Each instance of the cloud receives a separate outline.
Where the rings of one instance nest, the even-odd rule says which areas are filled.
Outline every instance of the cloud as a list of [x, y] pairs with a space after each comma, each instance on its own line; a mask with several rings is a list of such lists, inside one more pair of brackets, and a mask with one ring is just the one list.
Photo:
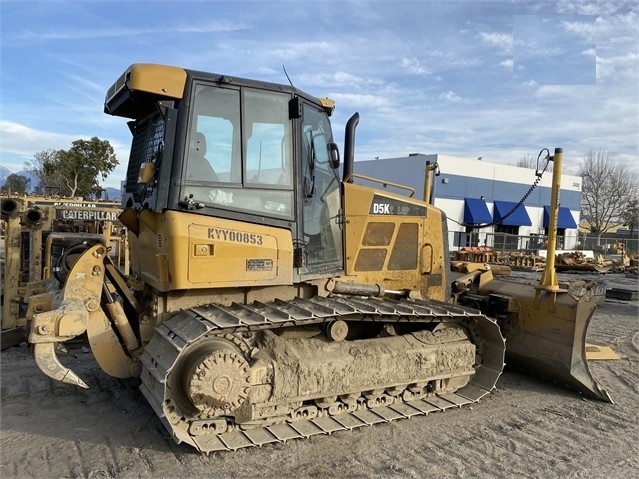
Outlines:
[[23, 29], [18, 33], [12, 36], [14, 40], [23, 41], [46, 40], [44, 41], [61, 40], [82, 40], [108, 38], [118, 38], [154, 35], [168, 35], [173, 33], [184, 34], [231, 32], [244, 29], [247, 25], [230, 21], [223, 21], [221, 22], [212, 22], [204, 24], [164, 24], [154, 28], [147, 27], [135, 28], [126, 28], [90, 29], [80, 28], [57, 30], [48, 30], [36, 31], [29, 29]]
[[604, 1], [596, 0], [556, 0], [556, 5], [558, 13], [566, 13], [582, 15], [594, 15], [607, 16], [617, 14], [628, 5], [628, 2], [623, 0], [608, 0]]
[[598, 81], [605, 81], [608, 79], [615, 81], [631, 79], [633, 81], [638, 81], [638, 75], [639, 55], [634, 52], [628, 52], [623, 55], [606, 57], [602, 56], [597, 57], [597, 77]]
[[446, 92], [441, 93], [438, 97], [440, 100], [444, 100], [448, 101], [457, 102], [462, 100], [462, 97], [458, 95], [453, 91], [449, 90]]
[[368, 108], [385, 108], [393, 105], [389, 99], [380, 96], [368, 94], [344, 93], [340, 93], [336, 92], [329, 95], [341, 108], [342, 104], [345, 107], [360, 107], [364, 106]]
[[595, 42], [596, 26], [595, 19], [593, 16], [593, 21], [589, 22], [567, 21], [561, 21], [561, 24], [566, 32], [572, 33], [582, 38], [586, 42], [591, 44]]
[[54, 133], [50, 131], [37, 130], [11, 121], [4, 120], [0, 120], [0, 135], [2, 138], [2, 152], [19, 155], [30, 158], [37, 152], [52, 149], [60, 149], [69, 148], [72, 141], [77, 140], [78, 136]]
[[337, 43], [333, 43], [325, 41], [316, 41], [314, 42], [301, 42], [279, 43], [275, 45], [262, 46], [261, 50], [268, 55], [288, 61], [294, 61], [299, 59], [303, 59], [319, 61], [328, 56], [338, 55], [341, 46]]
[[[580, 152], [604, 147], [623, 162], [636, 157], [638, 57], [636, 48], [639, 19], [635, 3], [619, 0], [564, 0], [535, 2], [525, 1], [386, 2], [356, 0], [345, 2], [339, 15], [321, 2], [310, 9], [298, 2], [284, 3], [284, 14], [270, 2], [217, 2], [214, 8], [202, 8], [206, 2], [155, 2], [150, 11], [146, 2], [128, 4], [127, 15], [95, 2], [10, 2], [3, 9], [2, 55], [4, 69], [21, 73], [2, 78], [2, 159], [16, 154], [20, 164], [35, 152], [51, 148], [67, 148], [78, 137], [98, 136], [110, 140], [122, 164], [112, 176], [116, 185], [123, 176], [130, 138], [125, 119], [101, 114], [105, 91], [132, 61], [158, 62], [287, 84], [282, 63], [295, 86], [317, 96], [330, 96], [338, 105], [332, 120], [335, 139], [340, 143], [344, 125], [352, 112], [360, 111], [356, 152], [357, 158], [394, 157], [416, 151], [511, 162], [524, 154], [536, 155], [541, 147], [565, 147], [567, 164]], [[557, 70], [565, 79], [578, 70], [590, 73], [585, 83], [555, 87], [538, 72]], [[558, 51], [565, 47], [563, 56], [544, 56]], [[145, 12], [145, 23], [140, 26], [138, 17]], [[119, 21], [110, 28], [111, 16]]]
[[512, 70], [513, 66], [513, 59], [507, 59], [500, 62], [499, 65], [511, 70]]
[[408, 72], [408, 73], [420, 75], [429, 73], [428, 69], [422, 65], [418, 59], [414, 58], [409, 58], [403, 57], [400, 61], [400, 66]]
[[501, 33], [482, 32], [479, 32], [479, 36], [484, 43], [498, 48], [504, 54], [508, 54], [512, 53], [513, 42], [513, 38], [511, 34]]
[[384, 86], [386, 84], [382, 79], [369, 77], [367, 78], [351, 73], [340, 71], [339, 70], [332, 73], [321, 72], [316, 74], [304, 74], [299, 76], [300, 80], [306, 84], [315, 85], [320, 85], [324, 86], [329, 85], [333, 87], [342, 86], [354, 88], [359, 88], [364, 87], [371, 88]]
[[516, 56], [518, 60], [529, 58], [543, 58], [559, 56], [565, 53], [565, 49], [561, 46], [557, 45], [544, 45], [534, 40], [526, 41], [518, 40], [516, 43]]

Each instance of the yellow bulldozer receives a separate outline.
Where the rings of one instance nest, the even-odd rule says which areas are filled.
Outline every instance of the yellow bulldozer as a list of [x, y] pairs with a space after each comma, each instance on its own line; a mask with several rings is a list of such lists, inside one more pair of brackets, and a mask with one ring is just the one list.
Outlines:
[[[134, 64], [108, 89], [104, 112], [129, 119], [132, 141], [120, 218], [130, 233], [131, 275], [122, 274], [113, 264], [106, 245], [98, 242], [84, 251], [70, 267], [58, 289], [29, 298], [30, 339], [39, 368], [51, 378], [85, 388], [87, 384], [56, 357], [56, 346], [85, 334], [96, 361], [106, 373], [119, 378], [140, 376], [140, 390], [174, 439], [204, 452], [231, 450], [350, 429], [474, 403], [493, 390], [507, 360], [596, 399], [611, 400], [591, 376], [585, 356], [585, 334], [596, 304], [587, 296], [577, 298], [558, 287], [551, 273], [537, 287], [494, 280], [489, 268], [472, 268], [458, 279], [451, 278], [445, 214], [399, 184], [397, 193], [389, 190], [387, 181], [361, 176], [354, 171], [354, 138], [360, 115], [354, 114], [346, 125], [343, 161], [332, 135], [330, 119], [335, 102], [314, 97], [294, 87], [156, 64]], [[554, 160], [561, 160], [561, 150], [555, 150]]]

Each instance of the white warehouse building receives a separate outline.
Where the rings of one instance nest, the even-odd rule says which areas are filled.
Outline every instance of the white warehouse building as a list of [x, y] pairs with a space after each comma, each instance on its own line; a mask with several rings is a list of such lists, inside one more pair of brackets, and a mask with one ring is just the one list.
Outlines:
[[[469, 246], [488, 246], [500, 250], [537, 250], [545, 248], [545, 237], [548, 233], [549, 212], [551, 197], [552, 173], [549, 168], [539, 180], [533, 169], [487, 162], [476, 159], [471, 160], [436, 154], [411, 154], [406, 157], [359, 161], [354, 166], [355, 173], [411, 187], [415, 190], [415, 198], [423, 198], [426, 162], [439, 165], [439, 176], [433, 176], [432, 203], [446, 213], [448, 219], [449, 249], [454, 250]], [[562, 174], [560, 186], [557, 248], [569, 250], [577, 247], [582, 177]], [[540, 169], [545, 165], [545, 160], [540, 161]], [[536, 181], [536, 187], [530, 191]]]

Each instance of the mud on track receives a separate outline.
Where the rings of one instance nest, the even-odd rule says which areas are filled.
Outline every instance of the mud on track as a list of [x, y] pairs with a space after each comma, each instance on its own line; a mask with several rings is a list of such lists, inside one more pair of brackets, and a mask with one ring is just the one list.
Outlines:
[[[588, 339], [608, 343], [622, 358], [616, 361], [590, 363], [593, 374], [615, 401], [614, 405], [584, 399], [574, 393], [507, 369], [500, 379], [495, 392], [474, 406], [310, 439], [203, 456], [184, 445], [175, 445], [138, 390], [139, 380], [115, 380], [102, 373], [89, 352], [61, 359], [91, 386], [86, 390], [52, 381], [39, 372], [26, 346], [3, 351], [0, 357], [0, 477], [82, 477], [86, 478], [189, 477], [295, 478], [310, 477], [475, 477], [616, 478], [636, 477], [639, 473], [639, 306], [637, 301], [607, 302], [598, 309], [589, 329]], [[617, 275], [608, 275], [606, 281], [617, 281]], [[629, 284], [619, 279], [617, 287]]]

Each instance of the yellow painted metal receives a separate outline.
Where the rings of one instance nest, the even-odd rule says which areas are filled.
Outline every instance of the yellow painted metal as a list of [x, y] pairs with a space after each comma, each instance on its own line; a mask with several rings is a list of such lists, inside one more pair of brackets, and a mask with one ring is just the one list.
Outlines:
[[503, 264], [495, 264], [483, 263], [468, 261], [451, 261], [451, 271], [462, 273], [470, 273], [477, 270], [490, 270], [493, 276], [504, 275], [510, 275], [512, 271], [510, 266]]
[[151, 162], [145, 162], [140, 165], [140, 168], [138, 178], [138, 184], [149, 184], [154, 177], [156, 170], [156, 166]]
[[327, 98], [319, 98], [318, 100], [329, 116], [331, 116], [333, 112], [335, 107], [335, 103], [334, 100]]
[[104, 307], [115, 324], [126, 347], [130, 351], [136, 350], [139, 346], [138, 341], [127, 317], [126, 316], [122, 306], [118, 301], [110, 301]]
[[548, 234], [548, 242], [546, 258], [546, 266], [543, 274], [540, 280], [539, 288], [548, 291], [556, 291], [560, 289], [557, 278], [555, 268], [556, 243], [557, 233], [557, 226], [562, 165], [563, 159], [563, 149], [556, 148], [552, 159], [554, 164], [553, 169], [551, 197], [551, 202], [549, 215]]
[[[100, 301], [104, 278], [104, 271], [103, 260], [108, 251], [104, 245], [98, 244], [88, 249], [69, 271], [62, 298], [52, 304], [53, 309], [42, 312], [36, 312], [31, 318], [31, 330], [29, 336], [29, 342], [35, 344], [34, 351], [36, 361], [43, 372], [54, 379], [77, 385], [86, 386], [74, 373], [60, 364], [55, 354], [55, 344], [78, 336], [86, 331], [90, 316], [103, 315], [100, 306]], [[36, 301], [44, 305], [44, 301]]]
[[586, 342], [586, 357], [588, 361], [599, 360], [618, 360], [621, 358], [610, 347], [602, 343], [596, 342]]
[[182, 68], [157, 64], [132, 64], [109, 89], [107, 93], [105, 103], [109, 103], [113, 98], [125, 88], [134, 91], [158, 95], [164, 97], [178, 99], [183, 97], [186, 80], [186, 71]]
[[427, 160], [425, 167], [424, 187], [423, 198], [424, 202], [431, 204], [431, 194], [433, 173], [437, 168], [437, 163], [433, 164]]
[[462, 273], [468, 274], [478, 270], [483, 271], [487, 271], [491, 269], [490, 265], [485, 263], [469, 262], [461, 261], [451, 262], [451, 269], [457, 272]]
[[389, 186], [403, 190], [409, 192], [409, 197], [413, 197], [415, 193], [415, 189], [411, 187], [404, 185], [383, 180], [368, 176], [355, 173], [352, 173], [344, 179], [344, 182], [350, 184], [350, 180], [357, 178], [370, 182], [382, 184], [381, 185], [385, 188]]
[[[447, 300], [446, 274], [444, 256], [443, 220], [441, 211], [428, 205], [420, 200], [358, 184], [347, 182], [343, 184], [345, 224], [344, 228], [345, 270], [348, 281], [372, 285], [378, 284], [389, 290], [409, 290], [420, 291], [423, 297], [444, 301]], [[374, 199], [400, 202], [409, 207], [423, 208], [424, 216], [415, 216], [399, 214], [371, 214], [371, 207]], [[399, 253], [406, 255], [404, 263], [407, 267], [395, 268], [390, 267], [392, 258]], [[413, 255], [415, 260], [412, 268], [408, 266]]]
[[[74, 294], [66, 295], [60, 304], [56, 304], [52, 301], [54, 309], [42, 312], [38, 312], [31, 318], [27, 316], [27, 320], [31, 319], [31, 333], [28, 340], [32, 343], [51, 342], [59, 342], [67, 340], [82, 334], [85, 330], [88, 317], [84, 302], [84, 298], [79, 291]], [[48, 300], [40, 295], [35, 297], [35, 301], [40, 304], [46, 304]], [[81, 288], [84, 292], [89, 291], [85, 288]], [[44, 296], [50, 293], [44, 293]], [[99, 308], [99, 301], [97, 305]]]
[[5, 239], [5, 275], [2, 287], [5, 299], [2, 309], [2, 330], [27, 326], [26, 312], [31, 295], [42, 293], [46, 288], [46, 283], [52, 274], [52, 267], [58, 257], [54, 252], [70, 246], [69, 241], [74, 240], [78, 243], [88, 240], [94, 242], [110, 243], [113, 255], [119, 254], [117, 261], [118, 266], [126, 265], [124, 271], [128, 271], [127, 255], [126, 230], [116, 224], [120, 203], [96, 201], [86, 201], [68, 197], [31, 195], [21, 196], [10, 195], [2, 198], [2, 216], [7, 225], [7, 235]]
[[612, 403], [610, 396], [594, 379], [587, 364], [586, 335], [588, 326], [597, 306], [594, 298], [588, 295], [577, 298], [565, 290], [552, 291], [540, 290], [538, 286], [495, 280], [484, 284], [478, 292], [482, 295], [491, 295], [495, 298], [510, 298], [508, 309], [500, 313], [501, 329], [506, 341], [506, 363], [521, 367], [531, 374], [573, 387], [588, 396]]
[[25, 208], [25, 201], [19, 198], [3, 198], [1, 203], [2, 207], [2, 218], [5, 222], [5, 250], [3, 286], [4, 301], [2, 307], [2, 329], [11, 329], [17, 326], [25, 326], [26, 322], [21, 325], [19, 321], [20, 283], [21, 268], [20, 259], [20, 252], [21, 214]]
[[45, 343], [38, 343], [34, 345], [34, 355], [36, 363], [42, 372], [53, 379], [69, 384], [79, 386], [84, 388], [88, 388], [87, 384], [71, 370], [60, 363], [55, 353], [56, 343], [50, 342]]
[[28, 237], [29, 245], [29, 271], [28, 282], [34, 282], [42, 279], [42, 249], [43, 238], [42, 231], [50, 231], [54, 214], [52, 208], [34, 206], [25, 212], [23, 219], [23, 223], [31, 231]]
[[51, 311], [36, 312], [31, 319], [31, 332], [29, 338], [30, 343], [60, 342], [70, 339], [83, 333], [86, 329], [89, 313], [100, 309], [100, 301], [104, 278], [103, 258], [107, 251], [104, 245], [99, 244], [89, 248], [73, 266], [69, 272], [61, 300], [53, 302]]
[[57, 240], [66, 240], [75, 239], [80, 242], [90, 240], [106, 245], [108, 241], [104, 235], [98, 234], [78, 233], [66, 232], [53, 232], [48, 235], [45, 244], [45, 257], [44, 262], [45, 266], [43, 272], [44, 279], [50, 278], [52, 272], [48, 266], [52, 263], [53, 243]]
[[498, 311], [497, 315], [502, 316], [502, 331], [507, 341], [506, 361], [524, 368], [532, 374], [565, 384], [579, 390], [584, 394], [609, 402], [613, 402], [606, 391], [596, 382], [591, 373], [587, 361], [595, 356], [611, 358], [614, 353], [605, 346], [597, 347], [587, 344], [585, 340], [588, 326], [596, 308], [595, 299], [588, 294], [578, 298], [559, 286], [555, 268], [557, 224], [563, 153], [562, 148], [556, 148], [552, 160], [554, 164], [553, 172], [546, 267], [538, 285], [530, 285], [493, 281], [480, 284], [479, 292], [483, 295], [491, 295], [496, 301], [508, 299], [508, 309]]
[[101, 309], [92, 312], [87, 325], [87, 335], [92, 352], [101, 369], [111, 376], [121, 378], [125, 378], [139, 375], [141, 368], [137, 359], [135, 359], [126, 354], [109, 320]]
[[[44, 373], [53, 378], [65, 382], [86, 387], [85, 383], [71, 371], [61, 365], [55, 354], [55, 344], [80, 336], [86, 331], [94, 357], [103, 370], [114, 377], [129, 377], [139, 372], [139, 363], [125, 352], [107, 317], [101, 307], [101, 299], [104, 283], [106, 246], [98, 244], [85, 251], [72, 267], [68, 274], [61, 300], [52, 302], [49, 310], [40, 312], [52, 295], [48, 293], [34, 297], [34, 309], [30, 318], [32, 323], [28, 342], [35, 344], [34, 352], [37, 363]], [[123, 327], [125, 331], [124, 339], [134, 350], [137, 346], [137, 341], [130, 327], [126, 330], [128, 319]], [[114, 313], [114, 321], [122, 321], [123, 314]]]
[[120, 214], [118, 218], [126, 227], [130, 231], [136, 236], [139, 234], [139, 221], [138, 217], [139, 213], [133, 208], [129, 207], [123, 210]]
[[292, 284], [293, 278], [293, 242], [290, 230], [182, 212], [167, 211], [160, 214], [145, 210], [139, 216], [137, 237], [130, 240], [132, 245], [132, 269], [140, 273], [141, 279], [161, 291], [233, 287]]

